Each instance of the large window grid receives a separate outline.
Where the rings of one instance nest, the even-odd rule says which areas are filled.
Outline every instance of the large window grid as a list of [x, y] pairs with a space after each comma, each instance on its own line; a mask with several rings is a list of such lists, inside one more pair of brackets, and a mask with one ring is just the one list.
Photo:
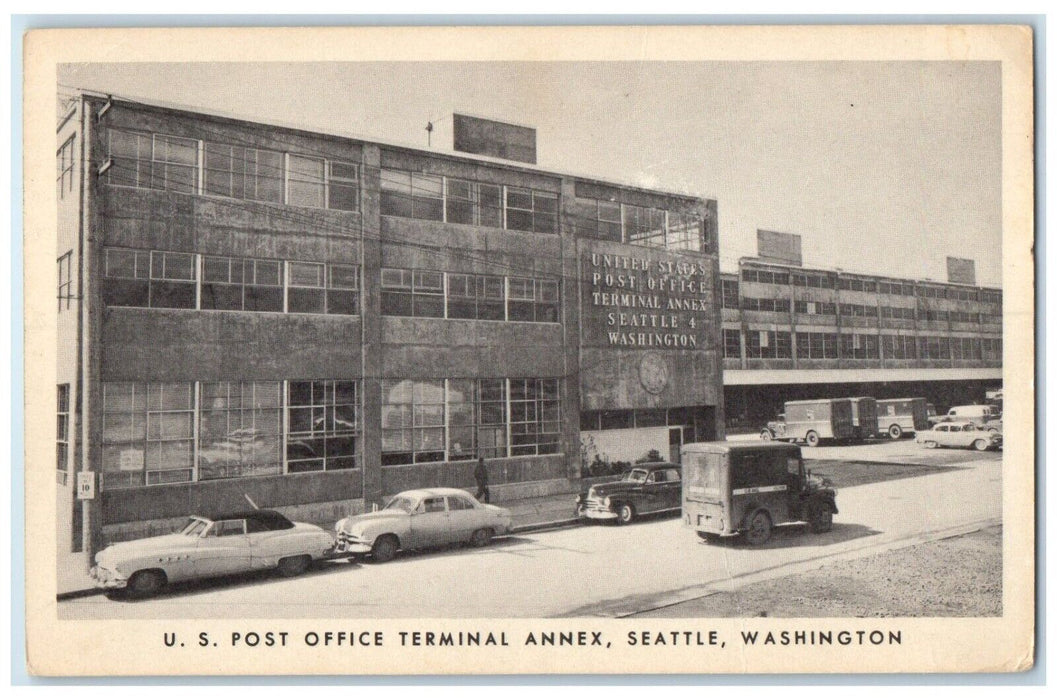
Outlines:
[[791, 275], [792, 285], [797, 286], [811, 288], [819, 288], [832, 289], [834, 285], [832, 277], [824, 274], [816, 274], [795, 273]]
[[841, 316], [852, 317], [878, 318], [878, 311], [876, 306], [869, 306], [858, 304], [840, 304]]
[[749, 297], [742, 298], [742, 306], [743, 310], [755, 311], [772, 312], [788, 313], [790, 309], [790, 300], [786, 299], [765, 299]]
[[919, 336], [918, 341], [920, 359], [928, 359], [951, 360], [950, 343], [950, 339], [945, 337]]
[[288, 381], [286, 455], [288, 472], [327, 471], [357, 468], [359, 461], [360, 433], [358, 386], [355, 381]]
[[333, 161], [322, 157], [223, 144], [175, 136], [109, 129], [107, 135], [107, 181], [112, 185], [163, 190], [346, 211], [359, 211], [359, 166], [341, 161]]
[[505, 228], [512, 230], [528, 231], [540, 233], [557, 233], [558, 203], [558, 194], [521, 188], [505, 187], [506, 199]]
[[740, 359], [741, 355], [741, 332], [737, 329], [723, 329], [724, 347], [724, 358], [729, 359]]
[[981, 342], [979, 338], [954, 337], [951, 340], [951, 351], [952, 359], [957, 360], [983, 360]]
[[916, 317], [916, 309], [913, 307], [895, 307], [883, 306], [881, 309], [881, 317], [884, 319], [897, 319], [914, 321]]
[[453, 178], [445, 178], [445, 221], [452, 223], [486, 226], [497, 228], [503, 228], [503, 209], [502, 186], [491, 184]]
[[882, 336], [883, 342], [883, 351], [886, 359], [917, 359], [917, 339], [915, 336], [895, 335], [886, 335]]
[[309, 381], [220, 382], [148, 383], [107, 382], [103, 383], [103, 488], [109, 489], [230, 478], [239, 478], [318, 470], [350, 469], [359, 465], [359, 397], [357, 380], [319, 380]]
[[745, 349], [746, 357], [750, 359], [788, 359], [792, 358], [791, 347], [791, 333], [786, 331], [768, 331], [748, 330], [745, 337]]
[[797, 314], [814, 315], [836, 315], [836, 303], [797, 300], [794, 303], [794, 310]]
[[809, 332], [796, 332], [797, 357], [803, 359], [838, 359], [839, 355], [838, 338], [837, 334], [833, 333]]
[[480, 275], [394, 268], [383, 268], [381, 272], [382, 291], [381, 310], [384, 315], [458, 319], [473, 319], [517, 322], [560, 323], [560, 288], [557, 280], [549, 279]]
[[783, 272], [767, 270], [743, 269], [741, 275], [742, 282], [766, 283], [767, 284], [788, 285], [790, 282], [790, 276], [788, 272]]
[[721, 281], [722, 297], [722, 307], [729, 309], [740, 309], [739, 298], [739, 284], [737, 280], [722, 279]]
[[867, 334], [841, 334], [840, 338], [841, 342], [841, 357], [845, 359], [879, 359], [879, 343], [878, 336]]
[[695, 212], [670, 210], [626, 204], [603, 200], [594, 200], [595, 208], [593, 219], [587, 218], [583, 234], [601, 239], [672, 250], [683, 250], [709, 252], [710, 248], [703, 217]]
[[561, 422], [558, 379], [520, 379], [386, 380], [382, 386], [382, 464], [388, 466], [526, 455], [540, 455], [558, 453]]
[[[103, 299], [106, 306], [150, 308], [355, 315], [359, 313], [359, 270], [358, 266], [199, 255], [195, 254], [115, 248], [106, 248], [105, 253]], [[200, 293], [196, 288], [200, 279]]]

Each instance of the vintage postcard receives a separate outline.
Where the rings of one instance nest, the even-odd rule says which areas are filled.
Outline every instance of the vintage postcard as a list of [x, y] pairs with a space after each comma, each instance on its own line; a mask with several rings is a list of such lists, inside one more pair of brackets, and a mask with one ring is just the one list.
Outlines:
[[1024, 26], [516, 27], [45, 30], [25, 38], [26, 595], [28, 671], [37, 675], [1018, 672], [1034, 665], [1033, 34]]

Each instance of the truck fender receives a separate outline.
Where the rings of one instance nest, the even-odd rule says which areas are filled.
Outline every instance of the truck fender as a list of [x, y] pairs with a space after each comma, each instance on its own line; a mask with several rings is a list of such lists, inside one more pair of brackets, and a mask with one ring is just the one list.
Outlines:
[[767, 513], [769, 517], [771, 517], [773, 523], [773, 517], [768, 509], [759, 505], [757, 502], [751, 502], [745, 507], [744, 514], [741, 520], [738, 524], [738, 530], [743, 530], [747, 528], [748, 524], [752, 517], [757, 511], [762, 510]]

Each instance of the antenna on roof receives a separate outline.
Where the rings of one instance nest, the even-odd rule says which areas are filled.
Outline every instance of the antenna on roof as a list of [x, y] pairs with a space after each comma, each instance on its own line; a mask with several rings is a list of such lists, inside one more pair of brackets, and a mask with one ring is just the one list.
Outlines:
[[432, 121], [427, 121], [427, 125], [426, 125], [425, 129], [427, 133], [427, 147], [431, 147], [431, 136], [433, 129], [434, 131], [434, 126]]

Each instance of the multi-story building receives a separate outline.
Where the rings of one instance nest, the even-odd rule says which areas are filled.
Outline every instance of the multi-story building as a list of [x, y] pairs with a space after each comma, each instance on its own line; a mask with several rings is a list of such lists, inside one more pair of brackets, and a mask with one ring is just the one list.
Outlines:
[[[413, 486], [446, 485], [472, 488], [474, 461], [485, 458], [494, 495], [504, 498], [569, 489], [569, 481], [600, 463], [636, 459], [653, 450], [670, 458], [683, 441], [723, 438], [716, 202], [565, 175], [493, 157], [421, 150], [102, 97], [81, 96], [58, 126], [58, 501], [62, 552], [90, 552], [104, 542], [163, 532], [187, 514], [246, 506], [245, 498], [300, 519], [328, 522]], [[73, 486], [79, 481], [95, 486], [94, 497], [78, 500]]]
[[923, 395], [939, 407], [983, 401], [986, 389], [1001, 385], [1002, 343], [1002, 293], [999, 289], [927, 280], [902, 279], [816, 268], [761, 258], [741, 258], [736, 273], [721, 273], [721, 293], [726, 415], [730, 428], [755, 428], [781, 410], [783, 401], [840, 396], [874, 396], [880, 399]]

